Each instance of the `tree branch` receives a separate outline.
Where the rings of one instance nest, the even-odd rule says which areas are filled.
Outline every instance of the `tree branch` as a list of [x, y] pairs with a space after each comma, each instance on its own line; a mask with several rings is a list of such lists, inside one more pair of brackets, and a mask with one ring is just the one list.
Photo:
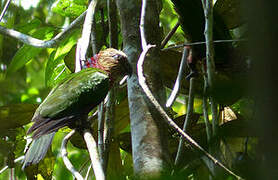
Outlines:
[[176, 24], [166, 36], [161, 43], [161, 47], [159, 48], [163, 49], [168, 42], [174, 34], [180, 25], [180, 21], [179, 20]]
[[[165, 51], [170, 49], [181, 48], [179, 47], [190, 46], [199, 45], [206, 44], [206, 42], [200, 41], [202, 42], [197, 42], [185, 43], [177, 45], [176, 45], [162, 49], [160, 50]], [[228, 39], [226, 40], [214, 40], [213, 43], [225, 43], [240, 42], [247, 41], [247, 39]]]
[[115, 88], [111, 88], [111, 89], [108, 96], [108, 100], [106, 105], [105, 122], [104, 140], [104, 160], [103, 167], [106, 173], [106, 171], [109, 159], [109, 149], [111, 140], [113, 136], [114, 121], [115, 115]]
[[101, 102], [98, 107], [98, 149], [100, 157], [100, 160], [103, 166], [104, 163], [104, 120], [105, 122], [104, 115], [104, 102]]
[[145, 57], [150, 48], [154, 47], [154, 45], [147, 45], [146, 38], [145, 40], [144, 22], [146, 7], [146, 0], [143, 0], [142, 3], [141, 15], [140, 24], [140, 31], [142, 47], [143, 50], [140, 56], [138, 61], [137, 66], [138, 79], [139, 83], [146, 95], [153, 104], [158, 111], [162, 116], [165, 121], [180, 134], [184, 137], [186, 141], [192, 145], [196, 150], [198, 150], [206, 156], [216, 164], [223, 168], [225, 170], [230, 174], [234, 176], [238, 179], [242, 179], [242, 178], [238, 176], [226, 167], [204, 149], [195, 141], [187, 134], [181, 129], [179, 127], [167, 114], [153, 95], [148, 86], [146, 83], [146, 80], [143, 74], [143, 65]]
[[[16, 163], [24, 159], [25, 157], [26, 156], [21, 156], [17, 158], [14, 160], [14, 163]], [[0, 175], [2, 173], [10, 167], [8, 166], [3, 167], [0, 171]]]
[[[213, 88], [213, 84], [215, 75], [215, 70], [214, 55], [213, 36], [213, 4], [212, 0], [202, 0], [203, 4], [204, 12], [206, 20], [205, 29], [204, 33], [206, 41], [206, 55], [207, 75], [207, 82], [208, 88]], [[217, 106], [215, 102], [213, 96], [209, 99], [211, 100], [212, 118], [212, 135], [215, 136], [217, 135], [218, 127], [217, 108]]]
[[80, 44], [80, 60], [86, 60], [86, 56], [88, 49], [90, 40], [92, 25], [95, 12], [96, 6], [98, 2], [98, 0], [92, 0], [88, 7], [87, 12], [83, 26], [82, 33], [82, 35], [80, 39], [79, 38]]
[[180, 66], [177, 78], [173, 89], [166, 103], [166, 107], [171, 107], [176, 98], [179, 91], [179, 90], [181, 83], [182, 77], [184, 77], [185, 71], [186, 60], [188, 55], [189, 51], [188, 49], [184, 47], [184, 49], [182, 57]]
[[0, 26], [0, 33], [16, 39], [24, 43], [35, 47], [42, 48], [51, 48], [56, 47], [59, 43], [61, 41], [68, 35], [72, 32], [74, 28], [80, 24], [80, 23], [84, 18], [86, 14], [86, 11], [85, 11], [77, 18], [66, 28], [61, 32], [55, 36], [55, 37], [50, 40], [45, 41], [43, 40], [37, 39], [25, 34], [19, 32], [12, 29], [8, 29], [2, 26]]
[[[195, 79], [193, 76], [191, 79], [190, 77], [190, 84], [188, 97], [188, 101], [186, 115], [185, 121], [183, 127], [183, 131], [186, 132], [188, 128], [188, 126], [192, 120], [192, 118], [194, 111], [194, 103]], [[175, 161], [175, 164], [176, 166], [180, 164], [181, 158], [185, 148], [184, 144], [185, 142], [185, 140], [181, 135], [180, 139], [177, 154]]]
[[143, 51], [142, 53], [148, 49], [152, 48], [150, 47], [152, 46], [147, 47], [147, 44], [146, 39], [144, 25], [145, 27], [145, 20], [146, 12], [147, 2], [146, 0], [142, 0], [141, 14], [140, 19], [140, 30], [141, 40], [141, 44]]
[[2, 19], [4, 16], [8, 8], [11, 1], [12, 0], [8, 0], [6, 3], [4, 8], [1, 13], [0, 17], [0, 21], [1, 23]]
[[104, 180], [105, 178], [105, 176], [102, 165], [101, 164], [99, 155], [96, 142], [94, 138], [90, 132], [88, 131], [90, 130], [84, 130], [83, 135], [85, 141], [88, 149], [92, 164], [92, 165], [96, 179], [97, 180]]
[[138, 61], [137, 68], [139, 84], [140, 84], [143, 90], [147, 96], [162, 116], [165, 121], [166, 121], [168, 125], [175, 129], [179, 134], [183, 136], [188, 143], [194, 148], [199, 151], [211, 160], [215, 164], [219, 166], [232, 175], [238, 179], [242, 179], [242, 178], [234, 173], [225, 166], [210, 154], [204, 149], [194, 140], [186, 133], [176, 125], [176, 123], [171, 119], [160, 105], [156, 99], [152, 94], [145, 81], [145, 78], [143, 74], [143, 65], [145, 57], [147, 53], [150, 48], [155, 47], [152, 45], [147, 45], [141, 54]]
[[72, 130], [70, 133], [65, 136], [62, 142], [61, 147], [61, 155], [63, 159], [64, 163], [67, 168], [73, 175], [77, 180], [83, 180], [83, 178], [77, 170], [76, 171], [74, 167], [71, 163], [67, 156], [68, 155], [67, 151], [66, 147], [67, 149], [67, 144], [69, 139], [74, 135], [75, 131], [76, 130]]

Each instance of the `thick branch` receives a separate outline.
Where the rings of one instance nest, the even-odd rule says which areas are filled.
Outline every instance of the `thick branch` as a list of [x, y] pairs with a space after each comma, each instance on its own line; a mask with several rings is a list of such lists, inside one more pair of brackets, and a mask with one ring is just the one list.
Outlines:
[[81, 60], [85, 60], [86, 58], [86, 56], [89, 45], [90, 40], [91, 32], [93, 21], [94, 16], [97, 3], [98, 3], [98, 0], [92, 0], [88, 7], [87, 12], [83, 26], [82, 32], [82, 36], [79, 41], [81, 42], [80, 44], [81, 48], [80, 57]]
[[101, 164], [99, 155], [96, 142], [94, 138], [90, 132], [88, 131], [90, 130], [84, 130], [83, 136], [87, 146], [87, 150], [88, 149], [92, 164], [92, 165], [96, 179], [97, 180], [104, 180], [105, 178], [105, 176], [102, 165]]

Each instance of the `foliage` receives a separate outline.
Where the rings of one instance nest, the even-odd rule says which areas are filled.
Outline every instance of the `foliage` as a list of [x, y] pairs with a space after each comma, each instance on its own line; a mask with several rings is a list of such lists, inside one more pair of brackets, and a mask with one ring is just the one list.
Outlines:
[[[16, 175], [19, 179], [34, 177], [38, 174], [45, 179], [49, 179], [53, 176], [57, 179], [71, 179], [71, 175], [66, 169], [59, 155], [60, 144], [66, 130], [59, 131], [55, 137], [52, 148], [48, 153], [46, 158], [38, 165], [30, 167], [23, 174], [20, 163], [14, 164], [13, 160], [24, 154], [26, 139], [26, 128], [31, 127], [29, 123], [37, 106], [46, 96], [51, 88], [74, 70], [76, 40], [80, 37], [81, 27], [78, 27], [55, 48], [36, 48], [6, 36], [0, 35], [0, 124], [0, 169], [6, 165], [11, 168], [15, 167]], [[37, 5], [25, 10], [20, 5], [11, 3], [1, 25], [21, 32], [43, 40], [49, 40], [65, 27], [73, 20], [86, 10], [88, 4], [88, 0], [58, 0], [54, 1], [40, 0]], [[223, 118], [221, 124], [221, 137], [226, 144], [221, 146], [228, 165], [232, 166], [236, 151], [246, 152], [242, 145], [246, 136], [257, 136], [250, 132], [242, 121], [250, 121], [252, 117], [252, 110], [253, 100], [245, 94], [243, 85], [247, 78], [239, 78], [235, 80], [234, 71], [239, 71], [238, 67], [232, 67], [222, 68], [223, 62], [220, 57], [220, 66], [217, 65], [218, 74], [216, 87], [208, 92], [208, 96], [214, 96], [221, 105], [230, 106], [235, 115], [235, 119], [243, 120], [225, 125], [228, 120]], [[132, 168], [133, 168], [128, 105], [127, 98], [127, 92], [123, 89], [118, 89], [116, 105], [115, 136], [111, 150], [113, 154], [112, 160], [118, 162], [122, 167], [107, 167], [113, 177], [117, 171], [122, 170], [122, 176], [128, 179], [132, 178]], [[167, 96], [171, 91], [178, 71], [181, 54], [180, 50], [161, 51], [161, 75], [167, 90]], [[243, 18], [238, 15], [239, 7], [239, 0], [217, 0], [215, 7], [219, 17], [223, 17], [224, 23], [228, 30], [228, 34], [232, 31], [242, 28]], [[190, 133], [202, 145], [207, 148], [202, 102], [203, 80], [199, 77], [194, 106], [196, 117], [191, 125]], [[85, 175], [89, 157], [86, 150], [82, 149], [81, 137], [76, 137], [68, 147], [69, 157], [77, 169], [82, 169], [81, 173]], [[174, 27], [178, 20], [179, 16], [170, 0], [163, 0], [163, 6], [160, 19], [164, 37]], [[96, 15], [97, 33], [97, 39], [103, 49], [108, 45], [107, 29], [107, 12], [103, 3]], [[174, 119], [181, 127], [186, 111], [184, 100], [188, 91], [188, 82], [183, 80], [180, 93], [171, 110]], [[193, 164], [197, 158], [188, 148], [187, 153], [194, 158], [192, 162], [188, 162], [188, 167], [182, 174], [197, 178], [203, 173], [203, 177], [208, 178], [209, 174], [203, 163]], [[190, 17], [177, 31], [165, 47], [170, 47], [174, 44], [179, 44], [191, 40], [185, 29], [191, 26]], [[169, 130], [168, 136], [171, 156], [175, 157], [179, 139], [176, 132]], [[253, 162], [260, 158], [255, 150], [256, 146], [256, 138], [253, 138], [248, 149], [251, 153], [251, 158]], [[0, 174], [0, 179], [8, 179], [9, 173]], [[122, 45], [122, 36], [119, 32], [119, 50]], [[93, 123], [93, 129], [97, 133], [97, 123]], [[6, 1], [1, 0], [1, 8], [2, 10]], [[231, 131], [238, 140], [231, 139]], [[229, 154], [230, 147], [235, 150]], [[231, 58], [236, 58], [232, 51]], [[242, 57], [240, 61], [246, 61]], [[101, 11], [105, 14], [102, 17]], [[239, 128], [234, 132], [235, 127]], [[233, 47], [238, 47], [236, 43]], [[245, 34], [240, 33], [241, 37]]]

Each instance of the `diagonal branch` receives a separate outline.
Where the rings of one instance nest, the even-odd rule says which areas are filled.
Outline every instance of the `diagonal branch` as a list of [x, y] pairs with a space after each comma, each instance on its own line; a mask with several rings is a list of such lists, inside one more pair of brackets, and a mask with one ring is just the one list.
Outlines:
[[80, 46], [80, 60], [84, 60], [86, 59], [86, 55], [88, 50], [90, 40], [91, 32], [93, 21], [94, 16], [96, 7], [98, 2], [98, 0], [92, 0], [88, 7], [87, 12], [83, 26], [82, 33], [82, 35], [80, 39], [79, 38]]
[[96, 180], [104, 180], [105, 178], [105, 176], [102, 165], [101, 164], [99, 154], [97, 147], [97, 144], [94, 138], [90, 132], [88, 131], [90, 130], [84, 130], [83, 135], [85, 141], [88, 149], [92, 164], [92, 165], [94, 172]]
[[4, 16], [8, 8], [11, 1], [12, 0], [8, 0], [6, 3], [4, 8], [2, 12], [1, 13], [0, 17], [0, 21], [1, 23], [2, 19]]
[[80, 174], [74, 167], [71, 163], [67, 156], [68, 155], [66, 147], [69, 139], [73, 136], [76, 131], [74, 130], [73, 129], [70, 133], [65, 136], [62, 142], [61, 147], [61, 155], [63, 159], [64, 163], [67, 168], [73, 175], [77, 180], [83, 180], [83, 178]]
[[211, 160], [216, 164], [221, 167], [230, 174], [234, 176], [238, 179], [243, 179], [237, 175], [230, 170], [210, 154], [204, 149], [194, 140], [186, 133], [181, 129], [179, 127], [168, 115], [164, 110], [156, 99], [153, 95], [148, 86], [146, 83], [146, 80], [143, 73], [143, 65], [145, 57], [150, 48], [155, 47], [154, 45], [147, 45], [144, 28], [144, 21], [146, 10], [146, 0], [143, 0], [142, 3], [141, 13], [140, 26], [140, 31], [142, 48], [143, 50], [138, 60], [137, 67], [138, 79], [139, 83], [146, 95], [161, 115], [168, 125], [175, 129], [181, 136], [183, 136], [188, 143], [197, 150], [199, 151]]
[[[186, 116], [185, 121], [183, 127], [183, 131], [186, 132], [187, 132], [189, 124], [192, 122], [192, 119], [194, 111], [194, 103], [195, 79], [193, 76], [191, 79], [190, 77], [190, 85], [189, 89], [188, 100]], [[175, 165], [178, 166], [180, 164], [182, 155], [185, 149], [184, 142], [185, 144], [185, 139], [181, 137], [180, 138], [177, 155], [175, 161]]]
[[159, 48], [163, 49], [168, 42], [174, 34], [180, 25], [180, 21], [178, 21], [171, 31], [168, 33], [161, 43], [161, 47]]
[[167, 114], [156, 99], [152, 94], [150, 90], [145, 81], [146, 81], [144, 76], [143, 73], [143, 63], [146, 55], [150, 48], [155, 47], [152, 45], [147, 45], [146, 47], [141, 54], [138, 61], [137, 67], [139, 84], [140, 84], [142, 88], [146, 95], [150, 100], [162, 116], [165, 121], [166, 121], [168, 125], [175, 129], [180, 135], [184, 137], [187, 142], [194, 148], [199, 151], [207, 157], [217, 165], [221, 167], [230, 174], [237, 178], [238, 179], [242, 179], [242, 178], [234, 173], [225, 166], [210, 154], [204, 149], [194, 140], [186, 133], [181, 129], [179, 127]]
[[86, 14], [86, 11], [85, 11], [77, 18], [66, 28], [61, 32], [55, 36], [55, 37], [50, 40], [45, 41], [43, 40], [37, 39], [25, 34], [19, 32], [12, 29], [9, 29], [2, 26], [0, 26], [0, 33], [16, 39], [24, 43], [35, 47], [42, 48], [51, 48], [55, 47], [68, 35], [72, 32], [75, 27], [79, 25], [84, 18]]
[[185, 46], [184, 49], [182, 57], [180, 66], [177, 78], [173, 89], [166, 103], [166, 107], [171, 107], [176, 98], [179, 91], [180, 85], [181, 85], [182, 77], [183, 77], [185, 73], [185, 69], [186, 61], [189, 51]]

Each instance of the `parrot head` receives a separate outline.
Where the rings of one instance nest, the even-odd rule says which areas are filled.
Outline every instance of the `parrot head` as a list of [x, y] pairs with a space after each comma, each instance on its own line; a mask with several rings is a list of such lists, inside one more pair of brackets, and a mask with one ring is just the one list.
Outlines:
[[115, 77], [122, 77], [126, 75], [132, 76], [132, 69], [128, 61], [127, 55], [123, 52], [112, 48], [107, 49], [99, 52], [99, 53], [92, 57], [88, 59], [85, 65], [86, 68], [91, 67], [102, 69], [108, 73], [111, 79], [116, 80]]

